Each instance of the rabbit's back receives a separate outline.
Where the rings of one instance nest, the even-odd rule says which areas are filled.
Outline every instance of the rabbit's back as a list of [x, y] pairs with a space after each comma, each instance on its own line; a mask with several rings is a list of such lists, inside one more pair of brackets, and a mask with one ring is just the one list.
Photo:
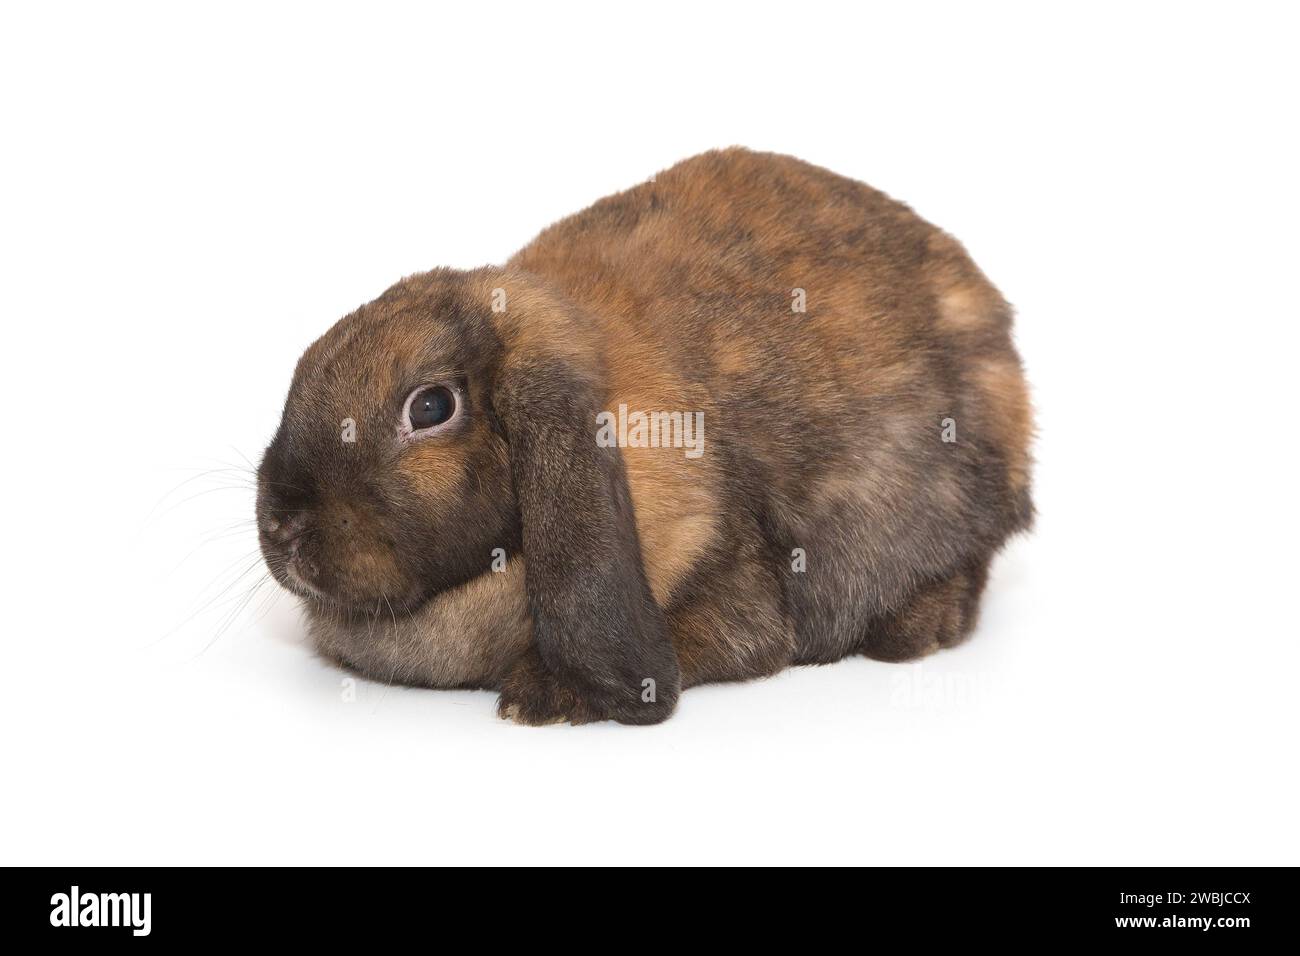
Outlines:
[[677, 378], [701, 404], [725, 415], [727, 431], [739, 433], [764, 462], [795, 485], [806, 481], [806, 466], [858, 453], [839, 444], [893, 421], [896, 427], [874, 436], [877, 448], [895, 445], [900, 429], [929, 424], [921, 444], [970, 436], [998, 461], [1010, 493], [1018, 498], [1027, 491], [1031, 421], [1027, 392], [1011, 336], [1011, 310], [957, 241], [878, 190], [796, 159], [737, 148], [701, 154], [553, 225], [516, 256], [510, 264], [540, 274], [590, 310], [622, 350], [652, 356], [661, 376]]

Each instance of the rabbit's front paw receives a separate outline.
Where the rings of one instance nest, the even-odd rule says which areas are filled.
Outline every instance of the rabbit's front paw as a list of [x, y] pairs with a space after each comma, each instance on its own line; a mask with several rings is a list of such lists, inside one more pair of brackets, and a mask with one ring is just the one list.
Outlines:
[[626, 690], [601, 694], [569, 686], [548, 669], [535, 649], [530, 647], [512, 668], [502, 683], [497, 708], [500, 718], [528, 725], [539, 725], [568, 722], [576, 725], [603, 720], [613, 720], [627, 724], [653, 724], [665, 720], [673, 711], [678, 693], [675, 680], [666, 692], [657, 692], [655, 681], [648, 680], [630, 684]]
[[498, 715], [503, 719], [534, 726], [567, 722], [578, 724], [600, 719], [573, 691], [565, 687], [548, 671], [534, 648], [530, 648], [516, 663], [503, 681], [497, 705]]

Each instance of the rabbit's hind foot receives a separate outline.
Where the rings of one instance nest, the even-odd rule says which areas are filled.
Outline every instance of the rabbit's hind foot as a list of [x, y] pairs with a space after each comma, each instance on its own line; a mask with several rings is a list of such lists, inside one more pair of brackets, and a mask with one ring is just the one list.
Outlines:
[[950, 576], [924, 585], [899, 607], [876, 618], [869, 624], [859, 652], [870, 658], [885, 661], [901, 661], [919, 658], [939, 649], [959, 644], [974, 629], [981, 595], [987, 579], [989, 560], [985, 558], [968, 564]]

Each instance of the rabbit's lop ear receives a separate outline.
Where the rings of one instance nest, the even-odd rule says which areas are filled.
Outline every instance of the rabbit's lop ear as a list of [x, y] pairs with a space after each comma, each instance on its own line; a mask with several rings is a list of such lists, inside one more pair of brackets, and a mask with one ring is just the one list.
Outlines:
[[502, 716], [528, 723], [613, 719], [627, 723], [652, 723], [667, 719], [680, 692], [679, 670], [662, 611], [652, 595], [643, 567], [633, 507], [620, 450], [596, 444], [597, 418], [605, 399], [601, 371], [589, 367], [594, 351], [542, 348], [506, 355], [492, 397], [508, 437], [513, 483], [520, 513], [528, 599], [533, 621], [534, 649], [524, 656], [504, 682], [499, 706]]

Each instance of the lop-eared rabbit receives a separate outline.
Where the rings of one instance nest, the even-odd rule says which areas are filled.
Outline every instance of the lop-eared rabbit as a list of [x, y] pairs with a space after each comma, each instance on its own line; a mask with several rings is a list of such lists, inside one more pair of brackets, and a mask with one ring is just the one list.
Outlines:
[[374, 679], [424, 686], [497, 688], [499, 714], [524, 723], [665, 720], [687, 686], [768, 676], [790, 665], [832, 662], [852, 654], [898, 662], [956, 644], [973, 629], [991, 558], [1011, 534], [1029, 526], [1031, 413], [1007, 304], [954, 239], [867, 185], [789, 157], [731, 149], [699, 155], [550, 227], [503, 266], [409, 276], [334, 325], [299, 360], [279, 428], [260, 465], [257, 509], [262, 549], [275, 579], [303, 600], [315, 644], [325, 656]]

